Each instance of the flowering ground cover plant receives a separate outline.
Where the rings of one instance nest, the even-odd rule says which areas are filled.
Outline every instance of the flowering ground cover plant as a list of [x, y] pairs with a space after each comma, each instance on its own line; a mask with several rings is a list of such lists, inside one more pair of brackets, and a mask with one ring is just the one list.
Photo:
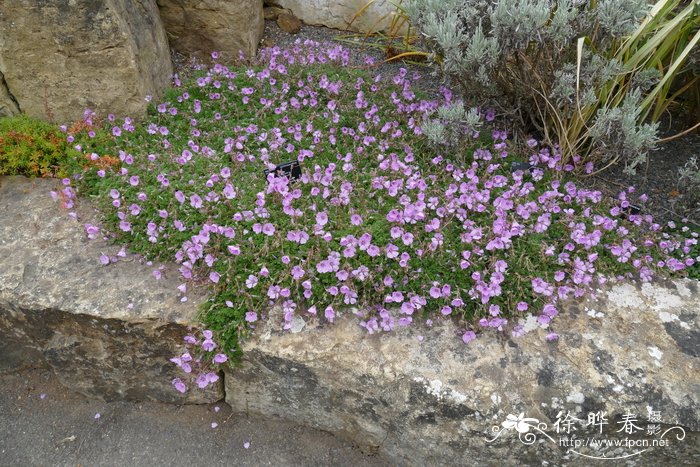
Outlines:
[[[198, 70], [189, 82], [177, 84], [161, 102], [153, 105], [145, 122], [109, 117], [101, 127], [88, 111], [83, 129], [67, 136], [93, 163], [79, 176], [79, 192], [95, 198], [104, 208], [104, 224], [119, 241], [152, 260], [175, 260], [180, 264], [182, 301], [192, 283], [207, 282], [214, 290], [202, 313], [207, 335], [187, 337], [187, 345], [218, 362], [239, 352], [238, 340], [259, 320], [279, 313], [282, 327], [290, 330], [296, 317], [333, 322], [341, 312], [356, 314], [369, 334], [445, 318], [458, 318], [464, 343], [490, 328], [522, 336], [526, 329], [518, 320], [529, 313], [545, 328], [558, 313], [560, 300], [587, 295], [605, 276], [634, 275], [648, 281], [657, 270], [682, 271], [696, 262], [687, 255], [697, 239], [679, 240], [663, 235], [651, 216], [631, 213], [632, 188], [608, 202], [599, 192], [582, 189], [566, 177], [575, 165], [562, 163], [561, 155], [530, 140], [530, 155], [511, 155], [505, 132], [463, 125], [463, 144], [435, 146], [422, 134], [421, 124], [440, 117], [439, 107], [455, 102], [450, 92], [442, 88], [439, 98], [426, 98], [411, 89], [416, 77], [402, 69], [396, 76], [374, 75], [349, 67], [349, 52], [341, 47], [304, 43], [290, 50], [266, 49], [253, 66], [230, 68], [221, 64]], [[302, 171], [298, 179], [276, 172], [277, 164], [298, 160]], [[176, 359], [191, 370], [191, 353]], [[87, 233], [94, 236], [100, 228], [86, 224]], [[197, 384], [214, 377], [203, 371]], [[179, 390], [186, 390], [183, 380], [176, 381]]]

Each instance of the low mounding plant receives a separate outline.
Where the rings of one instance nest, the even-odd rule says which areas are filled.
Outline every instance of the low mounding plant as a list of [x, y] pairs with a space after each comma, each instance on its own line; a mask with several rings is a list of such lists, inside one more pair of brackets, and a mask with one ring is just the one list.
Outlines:
[[30, 177], [65, 177], [71, 170], [80, 154], [66, 142], [65, 136], [59, 131], [57, 126], [22, 115], [10, 117], [0, 118], [0, 175], [22, 175]]
[[646, 0], [610, 0], [592, 1], [570, 0], [413, 0], [404, 4], [405, 11], [432, 44], [444, 73], [461, 86], [466, 96], [472, 96], [478, 100], [490, 99], [498, 103], [504, 112], [516, 111], [524, 120], [538, 130], [550, 144], [557, 144], [566, 162], [576, 154], [584, 154], [584, 160], [623, 161], [629, 171], [644, 160], [656, 141], [656, 124], [647, 122], [647, 117], [657, 120], [670, 102], [697, 82], [697, 77], [690, 77], [682, 87], [670, 95], [674, 78], [685, 70], [683, 66], [700, 39], [698, 3], [678, 0], [661, 0], [652, 5]]
[[[105, 229], [149, 259], [180, 263], [182, 301], [193, 283], [207, 283], [214, 292], [202, 311], [206, 334], [186, 337], [190, 350], [173, 361], [191, 375], [207, 355], [220, 360], [238, 354], [238, 339], [261, 319], [276, 320], [286, 329], [298, 329], [309, 320], [333, 321], [342, 313], [355, 314], [368, 333], [384, 333], [417, 322], [430, 324], [443, 319], [458, 319], [464, 343], [474, 339], [477, 333], [500, 330], [518, 336], [526, 333], [525, 318], [530, 314], [529, 325], [548, 327], [565, 298], [585, 296], [610, 276], [634, 275], [648, 281], [659, 270], [682, 271], [695, 261], [679, 252], [686, 245], [674, 237], [664, 238], [651, 216], [631, 213], [632, 187], [609, 202], [601, 193], [581, 188], [566, 178], [573, 168], [559, 153], [529, 141], [529, 154], [511, 154], [505, 131], [473, 129], [480, 114], [460, 107], [447, 89], [439, 99], [429, 99], [413, 91], [415, 76], [402, 69], [395, 76], [371, 75], [348, 67], [349, 52], [341, 47], [306, 42], [288, 50], [266, 49], [253, 66], [232, 68], [219, 64], [197, 71], [190, 81], [177, 84], [141, 123], [109, 116], [101, 129], [94, 131], [94, 115], [87, 113], [90, 131], [67, 132], [67, 138], [93, 162], [80, 176], [79, 192], [101, 204]], [[434, 147], [422, 132], [424, 122], [455, 115], [469, 119], [460, 142]], [[299, 174], [278, 172], [279, 164], [297, 161]], [[205, 387], [214, 377], [206, 368], [195, 384]], [[118, 155], [119, 164], [102, 164], [103, 158]], [[88, 236], [95, 236], [100, 227], [85, 225]], [[177, 390], [186, 390], [186, 381], [176, 380]], [[102, 257], [105, 265], [119, 258]]]

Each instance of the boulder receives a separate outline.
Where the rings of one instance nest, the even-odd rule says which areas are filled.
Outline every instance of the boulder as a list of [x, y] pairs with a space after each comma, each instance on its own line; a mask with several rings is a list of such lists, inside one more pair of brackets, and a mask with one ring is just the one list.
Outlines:
[[278, 6], [289, 9], [302, 21], [307, 24], [322, 26], [343, 30], [349, 30], [359, 32], [382, 31], [388, 29], [391, 22], [391, 14], [396, 10], [395, 3], [390, 0], [378, 0], [371, 3], [361, 15], [356, 15], [368, 4], [368, 0], [345, 0], [341, 1], [321, 0], [274, 0]]
[[[592, 460], [584, 456], [618, 458], [629, 455], [641, 465], [699, 464], [700, 460], [700, 289], [698, 281], [680, 280], [651, 284], [618, 283], [600, 291], [596, 300], [569, 303], [553, 325], [560, 339], [547, 342], [544, 330], [537, 328], [519, 339], [488, 333], [465, 345], [457, 328], [449, 321], [399, 330], [391, 333], [368, 335], [351, 313], [332, 325], [320, 325], [310, 319], [298, 333], [279, 333], [280, 323], [263, 322], [244, 346], [244, 363], [226, 374], [226, 401], [236, 410], [289, 419], [344, 436], [371, 452], [378, 450], [400, 465], [591, 465]], [[668, 445], [633, 454], [645, 448], [608, 446], [600, 448], [567, 446], [574, 438], [625, 442], [626, 438], [667, 441]], [[596, 425], [586, 426], [590, 414], [601, 414], [606, 422], [600, 434]], [[630, 418], [634, 416], [633, 435], [625, 431], [624, 417]], [[566, 434], [566, 414], [578, 419]], [[646, 431], [656, 426], [661, 430], [650, 436]], [[528, 430], [519, 434], [515, 427]]]
[[195, 55], [205, 59], [212, 51], [221, 52], [226, 59], [237, 59], [240, 51], [247, 57], [255, 57], [264, 29], [263, 0], [157, 0], [161, 15], [172, 48], [185, 55]]
[[[80, 118], [85, 108], [122, 115], [136, 116], [144, 111], [146, 104], [144, 97], [148, 95], [158, 96], [169, 83], [172, 67], [167, 40], [154, 0], [107, 0], [98, 2], [89, 0], [59, 0], [53, 1], [3, 0], [0, 10], [0, 69], [9, 90], [23, 112], [31, 116], [69, 123]], [[7, 101], [0, 90], [0, 106]]]
[[215, 402], [223, 397], [221, 385], [207, 392], [189, 391], [183, 396], [170, 385], [173, 378], [183, 376], [168, 359], [176, 355], [189, 326], [196, 324], [197, 307], [205, 299], [202, 294], [188, 294], [189, 301], [182, 303], [177, 290], [179, 272], [173, 267], [166, 270], [161, 281], [152, 276], [153, 269], [132, 254], [105, 267], [100, 263], [102, 253], [115, 257], [120, 248], [100, 239], [88, 240], [83, 223], [96, 223], [94, 214], [86, 203], [78, 212], [80, 221], [73, 220], [50, 196], [50, 190], [61, 184], [54, 180], [30, 180], [23, 177], [0, 177], [0, 371], [30, 365], [50, 366], [64, 385], [81, 393], [104, 400], [152, 400], [181, 403]]

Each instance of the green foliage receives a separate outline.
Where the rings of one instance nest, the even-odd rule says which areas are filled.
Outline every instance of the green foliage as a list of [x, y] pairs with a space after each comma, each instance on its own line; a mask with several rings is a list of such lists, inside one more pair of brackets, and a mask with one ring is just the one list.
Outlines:
[[[584, 161], [601, 160], [607, 163], [624, 162], [628, 171], [634, 172], [634, 167], [644, 161], [657, 140], [655, 122], [677, 97], [692, 87], [698, 80], [687, 64], [700, 39], [698, 3], [678, 0], [659, 0], [654, 6], [643, 0], [610, 0], [582, 2], [567, 0], [502, 0], [491, 2], [481, 0], [409, 1], [405, 6], [406, 13], [429, 39], [447, 76], [462, 86], [464, 93], [479, 102], [490, 98], [506, 113], [516, 112], [551, 144], [557, 144], [567, 160], [575, 154], [585, 155]], [[678, 89], [672, 86], [678, 75], [683, 75], [684, 83]]]
[[71, 167], [74, 167], [79, 155], [66, 141], [65, 137], [56, 126], [24, 115], [0, 118], [0, 175], [22, 175], [32, 177], [63, 177], [71, 173]]

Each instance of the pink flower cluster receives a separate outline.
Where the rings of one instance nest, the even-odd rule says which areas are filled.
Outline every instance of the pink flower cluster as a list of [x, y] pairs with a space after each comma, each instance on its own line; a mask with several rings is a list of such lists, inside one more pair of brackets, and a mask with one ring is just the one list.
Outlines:
[[[265, 49], [256, 67], [233, 70], [219, 64], [203, 71], [192, 87], [180, 88], [177, 97], [156, 106], [157, 115], [141, 126], [120, 125], [124, 133], [115, 136], [117, 146], [128, 141], [132, 132], [149, 136], [150, 146], [141, 153], [118, 152], [123, 167], [105, 175], [113, 188], [104, 195], [116, 213], [114, 227], [125, 238], [147, 242], [174, 257], [185, 280], [208, 282], [217, 292], [208, 313], [223, 314], [242, 325], [254, 323], [275, 306], [282, 310], [284, 328], [290, 329], [296, 316], [311, 315], [333, 322], [342, 310], [355, 309], [368, 333], [391, 330], [423, 319], [426, 315], [467, 317], [464, 342], [472, 341], [479, 330], [496, 329], [522, 336], [523, 330], [513, 319], [529, 311], [547, 328], [563, 299], [583, 296], [604, 279], [600, 274], [637, 275], [646, 281], [661, 267], [677, 272], [693, 264], [693, 258], [673, 259], [671, 253], [690, 246], [660, 235], [660, 226], [648, 215], [624, 215], [634, 191], [629, 189], [610, 205], [600, 192], [581, 188], [566, 178], [580, 160], [564, 165], [556, 149], [539, 148], [537, 141], [529, 141], [531, 170], [510, 170], [517, 156], [509, 153], [506, 132], [493, 130], [488, 143], [478, 134], [465, 135], [464, 153], [429, 148], [420, 125], [454, 97], [445, 89], [437, 99], [420, 98], [411, 88], [417, 77], [402, 69], [396, 76], [355, 76], [325, 71], [329, 65], [347, 66], [350, 57], [343, 47], [304, 43], [289, 50]], [[299, 160], [303, 171], [297, 181], [274, 173], [277, 163]], [[192, 364], [183, 354], [174, 362], [184, 369]], [[211, 337], [196, 344], [210, 353]], [[205, 375], [196, 384], [213, 382]], [[309, 71], [322, 64], [317, 75]]]
[[[199, 389], [204, 389], [219, 380], [218, 374], [210, 368], [212, 364], [220, 364], [225, 363], [228, 359], [226, 355], [222, 353], [214, 353], [217, 346], [213, 339], [213, 334], [211, 330], [203, 330], [199, 339], [193, 335], [185, 335], [184, 340], [186, 345], [186, 351], [179, 356], [171, 358], [170, 361], [179, 367], [185, 374], [185, 381], [181, 378], [173, 378], [172, 383], [176, 390], [182, 393], [187, 392], [187, 382], [196, 384]], [[196, 358], [191, 354], [195, 352]]]

